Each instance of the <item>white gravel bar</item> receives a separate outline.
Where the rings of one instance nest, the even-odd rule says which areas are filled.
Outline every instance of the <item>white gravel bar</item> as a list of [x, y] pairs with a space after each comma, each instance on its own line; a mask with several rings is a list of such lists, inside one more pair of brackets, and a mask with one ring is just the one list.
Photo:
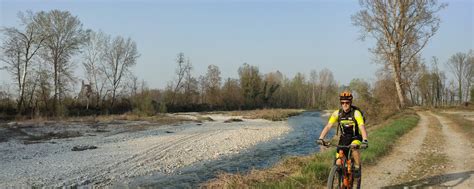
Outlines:
[[[88, 186], [108, 186], [114, 183], [129, 183], [136, 177], [149, 175], [158, 173], [169, 174], [180, 168], [186, 167], [198, 162], [215, 160], [238, 153], [259, 143], [279, 138], [291, 130], [286, 121], [275, 122], [258, 119], [245, 119], [241, 122], [224, 123], [224, 121], [232, 117], [214, 114], [208, 116], [216, 121], [200, 123], [189, 122], [178, 125], [171, 125], [155, 127], [149, 127], [145, 130], [132, 132], [121, 129], [122, 125], [106, 125], [101, 132], [83, 132], [80, 124], [74, 128], [65, 126], [63, 130], [77, 130], [84, 133], [81, 137], [46, 140], [40, 143], [26, 144], [20, 139], [12, 139], [5, 142], [0, 142], [0, 188], [11, 187], [26, 187], [37, 186], [41, 187]], [[71, 149], [78, 145], [87, 146], [95, 146], [98, 148], [81, 151], [72, 151]], [[46, 126], [38, 126], [30, 129], [51, 129]], [[125, 124], [151, 124], [143, 122], [129, 122]], [[82, 127], [90, 127], [86, 125]]]

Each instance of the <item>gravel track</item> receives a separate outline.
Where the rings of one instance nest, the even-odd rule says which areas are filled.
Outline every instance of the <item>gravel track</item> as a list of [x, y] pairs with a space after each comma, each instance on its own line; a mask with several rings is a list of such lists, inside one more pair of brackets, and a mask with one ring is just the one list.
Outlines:
[[[423, 112], [417, 114], [421, 115], [420, 116], [420, 120], [417, 126], [398, 140], [396, 144], [392, 150], [388, 155], [381, 159], [377, 162], [376, 166], [363, 167], [362, 172], [362, 186], [371, 186], [371, 188], [380, 188], [389, 184], [393, 182], [394, 178], [398, 177], [407, 170], [410, 165], [410, 161], [415, 158], [423, 143], [423, 141], [426, 136], [428, 132], [428, 127], [429, 121]], [[369, 137], [370, 139], [370, 132]]]
[[[452, 128], [457, 126], [443, 116], [437, 115], [430, 112], [417, 112], [420, 116], [420, 121], [416, 128], [411, 131], [398, 140], [397, 144], [391, 153], [383, 158], [374, 166], [370, 166], [363, 169], [363, 181], [362, 186], [371, 186], [367, 188], [424, 188], [428, 187], [443, 188], [458, 188], [462, 189], [474, 188], [474, 153], [473, 146], [464, 134]], [[422, 155], [428, 151], [435, 154], [444, 154], [448, 156], [448, 161], [442, 161], [441, 165], [436, 161], [438, 157], [435, 156], [430, 158]], [[410, 169], [410, 167], [427, 166], [428, 162], [428, 168], [435, 167], [435, 171], [431, 173], [425, 173], [424, 170]], [[423, 146], [437, 142], [433, 140], [439, 140], [444, 141], [437, 146], [426, 150]], [[439, 133], [428, 132], [429, 127], [428, 124], [436, 125], [440, 124], [441, 128], [435, 130]], [[412, 178], [408, 175], [421, 175], [420, 178]], [[428, 161], [433, 161], [430, 166]], [[459, 113], [466, 114], [466, 112], [457, 112]]]

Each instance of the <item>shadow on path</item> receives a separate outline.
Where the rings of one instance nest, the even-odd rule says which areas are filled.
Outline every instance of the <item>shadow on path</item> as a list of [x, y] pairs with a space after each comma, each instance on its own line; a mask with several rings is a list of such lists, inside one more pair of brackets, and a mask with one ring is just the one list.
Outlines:
[[470, 179], [474, 179], [473, 174], [474, 176], [474, 170], [469, 171], [439, 175], [438, 175], [422, 179], [403, 183], [395, 185], [383, 187], [381, 188], [385, 189], [391, 189], [409, 187], [424, 188], [432, 186], [440, 187], [444, 187], [448, 188], [455, 187], [463, 183], [467, 180]]

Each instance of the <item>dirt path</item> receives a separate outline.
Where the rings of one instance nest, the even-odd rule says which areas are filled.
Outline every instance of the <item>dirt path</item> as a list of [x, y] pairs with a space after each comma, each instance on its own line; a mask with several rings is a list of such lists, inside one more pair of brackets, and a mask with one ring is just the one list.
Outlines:
[[416, 154], [421, 147], [424, 139], [427, 134], [429, 121], [427, 117], [422, 112], [418, 126], [408, 133], [401, 137], [399, 141], [389, 155], [379, 161], [376, 166], [367, 167], [363, 169], [362, 186], [370, 186], [374, 188], [380, 188], [392, 182], [393, 178], [401, 174], [408, 169], [409, 165], [411, 159], [415, 158]]
[[[466, 136], [460, 133], [456, 132], [453, 128], [454, 123], [450, 121], [444, 117], [437, 115], [431, 114], [439, 120], [442, 125], [442, 131], [446, 138], [446, 144], [445, 151], [452, 163], [448, 166], [445, 175], [446, 182], [443, 184], [446, 186], [459, 186], [459, 188], [474, 188], [474, 146], [467, 140]], [[466, 179], [464, 183], [464, 179]]]
[[443, 117], [429, 112], [418, 112], [421, 118], [418, 126], [401, 138], [391, 153], [380, 160], [375, 166], [367, 167], [363, 170], [363, 186], [371, 186], [368, 188], [424, 188], [428, 187], [441, 188], [474, 188], [474, 167], [473, 146], [465, 136], [452, 128], [454, 123]]

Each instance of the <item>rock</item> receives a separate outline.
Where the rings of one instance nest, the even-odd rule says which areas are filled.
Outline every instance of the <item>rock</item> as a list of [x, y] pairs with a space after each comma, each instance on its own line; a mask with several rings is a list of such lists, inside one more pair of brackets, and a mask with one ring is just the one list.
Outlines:
[[96, 149], [97, 147], [98, 146], [88, 145], [77, 145], [79, 146], [75, 146], [70, 150], [75, 151], [82, 151], [90, 149]]
[[172, 131], [165, 131], [165, 133], [175, 133]]

